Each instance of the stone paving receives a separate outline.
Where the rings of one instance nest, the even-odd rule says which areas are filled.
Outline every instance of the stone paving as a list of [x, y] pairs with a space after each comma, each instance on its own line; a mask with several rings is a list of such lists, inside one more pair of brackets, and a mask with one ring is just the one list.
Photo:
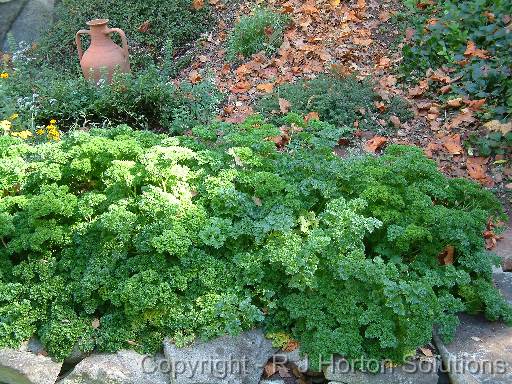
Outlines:
[[13, 0], [6, 3], [0, 3], [0, 36], [1, 48], [4, 52], [9, 50], [7, 38], [7, 34], [11, 33], [17, 43], [24, 42], [29, 44], [37, 41], [43, 31], [50, 26], [53, 19], [53, 9], [55, 0]]

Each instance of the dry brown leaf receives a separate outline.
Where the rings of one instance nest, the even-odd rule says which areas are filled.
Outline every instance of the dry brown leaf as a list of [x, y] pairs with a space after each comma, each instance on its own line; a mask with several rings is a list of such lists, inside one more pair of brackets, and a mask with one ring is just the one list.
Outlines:
[[299, 342], [296, 340], [291, 339], [291, 340], [288, 341], [286, 345], [282, 348], [283, 352], [292, 352], [297, 349], [299, 348]]
[[145, 21], [139, 26], [138, 31], [142, 33], [147, 33], [150, 28], [150, 23], [149, 21]]
[[366, 142], [365, 147], [364, 147], [367, 152], [370, 152], [375, 153], [380, 149], [388, 142], [388, 138], [380, 136], [376, 136]]
[[331, 0], [329, 1], [332, 8], [335, 8], [339, 6], [340, 4], [340, 0]]
[[490, 56], [489, 56], [487, 51], [483, 50], [477, 48], [475, 43], [473, 41], [469, 40], [467, 43], [467, 47], [465, 52], [464, 53], [465, 56], [470, 57], [476, 57], [484, 59], [488, 59]]
[[434, 154], [434, 152], [438, 152], [442, 150], [442, 146], [439, 144], [434, 142], [430, 142], [424, 150], [425, 155], [430, 158], [432, 158]]
[[463, 109], [460, 113], [453, 118], [450, 122], [445, 123], [444, 127], [449, 130], [453, 128], [458, 128], [461, 124], [465, 123], [469, 124], [475, 122], [476, 120], [473, 114], [473, 112], [467, 109]]
[[421, 347], [419, 348], [424, 355], [428, 357], [433, 357], [433, 355], [432, 351], [428, 348], [425, 348]]
[[264, 368], [264, 375], [267, 379], [268, 378], [274, 375], [278, 370], [278, 364], [277, 364], [272, 361], [268, 361]]
[[458, 97], [460, 98], [451, 99], [447, 101], [447, 105], [450, 107], [454, 108], [458, 108], [462, 106], [463, 101], [462, 97]]
[[196, 84], [200, 82], [202, 79], [202, 77], [197, 70], [192, 70], [189, 74], [189, 79], [192, 84]]
[[440, 88], [440, 92], [441, 94], [445, 94], [451, 91], [452, 87], [451, 85], [447, 85], [445, 86], [444, 86]]
[[464, 100], [464, 102], [468, 107], [469, 109], [473, 111], [477, 111], [481, 109], [485, 103], [486, 101], [486, 99], [480, 99], [478, 100]]
[[291, 105], [291, 103], [287, 100], [283, 98], [279, 98], [279, 104], [280, 110], [282, 114], [285, 114], [289, 112]]
[[274, 83], [265, 83], [257, 85], [257, 90], [268, 93], [271, 93], [274, 87]]
[[386, 22], [390, 19], [392, 15], [391, 12], [387, 11], [383, 11], [379, 13], [379, 20], [382, 22]]
[[417, 97], [423, 95], [428, 88], [429, 88], [427, 79], [425, 79], [420, 81], [419, 85], [415, 87], [410, 89], [408, 93], [409, 93], [409, 96], [413, 97]]
[[445, 247], [445, 249], [438, 255], [438, 259], [441, 265], [450, 265], [454, 263], [454, 247], [450, 245], [449, 245]]
[[447, 149], [450, 154], [455, 155], [459, 155], [463, 153], [463, 149], [461, 145], [461, 139], [460, 134], [454, 134], [456, 135], [446, 136], [441, 139], [445, 148]]
[[308, 122], [312, 120], [320, 120], [319, 114], [316, 112], [309, 112], [304, 118], [305, 122]]
[[503, 136], [512, 131], [512, 120], [507, 123], [501, 123], [501, 122], [497, 120], [493, 120], [488, 122], [483, 125], [487, 130], [497, 132], [501, 132]]
[[378, 68], [383, 69], [390, 67], [391, 63], [391, 60], [387, 57], [381, 57], [379, 61]]
[[393, 125], [397, 129], [401, 127], [401, 122], [398, 116], [393, 115], [391, 116], [390, 117], [390, 121]]
[[204, 6], [204, 0], [193, 0], [192, 3], [192, 8], [195, 10], [199, 10], [203, 8]]
[[466, 164], [468, 171], [469, 176], [473, 179], [478, 181], [486, 178], [487, 166], [488, 158], [480, 157], [471, 157], [467, 159]]

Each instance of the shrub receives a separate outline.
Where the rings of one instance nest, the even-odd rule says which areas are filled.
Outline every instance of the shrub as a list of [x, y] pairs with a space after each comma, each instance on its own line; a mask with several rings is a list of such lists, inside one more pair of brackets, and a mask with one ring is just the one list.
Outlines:
[[207, 79], [199, 84], [194, 85], [185, 82], [180, 85], [175, 85], [167, 80], [154, 65], [132, 75], [117, 76], [112, 85], [104, 84], [97, 86], [79, 76], [62, 74], [47, 68], [37, 68], [30, 64], [19, 68], [11, 73], [10, 78], [0, 81], [0, 100], [6, 100], [0, 107], [0, 120], [14, 113], [18, 114], [17, 125], [20, 130], [32, 130], [34, 134], [38, 127], [47, 125], [51, 119], [57, 119], [60, 127], [66, 129], [75, 126], [81, 127], [90, 125], [111, 126], [126, 122], [139, 129], [165, 130], [174, 133], [180, 133], [198, 124], [204, 124], [215, 116], [222, 97], [214, 83]]
[[[512, 113], [512, 58], [510, 54], [512, 47], [512, 36], [509, 32], [510, 24], [510, 0], [465, 0], [463, 1], [448, 1], [440, 2], [422, 11], [410, 1], [416, 33], [409, 44], [404, 47], [403, 71], [410, 77], [411, 73], [422, 77], [429, 68], [437, 69], [445, 65], [452, 71], [451, 78], [456, 80], [451, 83], [453, 93], [472, 99], [486, 99], [484, 119], [496, 118], [503, 119]], [[464, 55], [470, 41], [479, 49], [486, 51], [477, 55]]]
[[384, 112], [380, 112], [374, 103], [380, 99], [373, 89], [371, 81], [359, 81], [354, 77], [341, 78], [327, 75], [322, 75], [312, 80], [301, 80], [295, 83], [281, 85], [273, 93], [262, 98], [255, 107], [257, 111], [271, 118], [274, 123], [279, 124], [282, 120], [279, 104], [279, 98], [285, 99], [291, 103], [291, 111], [301, 114], [306, 114], [310, 112], [317, 112], [322, 120], [330, 123], [338, 127], [353, 127], [355, 120], [359, 122], [360, 129], [367, 130], [373, 129], [377, 125], [375, 120], [379, 118], [389, 121], [390, 115], [397, 115], [402, 122], [409, 119], [413, 116], [410, 109], [404, 100], [394, 96]]
[[[45, 35], [42, 39], [38, 52], [42, 55], [45, 62], [50, 62], [61, 67], [73, 68], [77, 67], [78, 60], [74, 40], [77, 31], [86, 27], [86, 21], [97, 18], [108, 18], [111, 26], [121, 28], [126, 32], [132, 51], [137, 52], [131, 59], [134, 68], [145, 66], [154, 60], [159, 61], [162, 56], [162, 49], [167, 41], [171, 40], [175, 49], [180, 49], [196, 39], [204, 32], [211, 23], [210, 13], [207, 5], [201, 9], [197, 10], [193, 9], [191, 0], [180, 0], [166, 1], [154, 0], [134, 1], [112, 0], [108, 1], [100, 0], [62, 0], [56, 7], [56, 22]], [[147, 30], [141, 27], [145, 22], [149, 22]]]
[[272, 54], [282, 45], [284, 31], [288, 22], [288, 16], [276, 13], [269, 9], [263, 8], [256, 8], [252, 14], [241, 17], [240, 21], [236, 24], [229, 37], [228, 46], [228, 56], [232, 61], [239, 54], [245, 57], [248, 57], [263, 50], [268, 55]]
[[[54, 357], [63, 359], [77, 343], [84, 350], [114, 351], [126, 347], [149, 352], [159, 348], [165, 335], [183, 345], [197, 337], [210, 338], [263, 324], [272, 334], [288, 333], [299, 340], [304, 351], [312, 355], [338, 353], [349, 357], [390, 357], [396, 360], [430, 340], [433, 324], [439, 325], [444, 334], [452, 333], [460, 310], [482, 311], [490, 318], [512, 320], [511, 310], [492, 284], [492, 259], [485, 250], [482, 235], [488, 216], [501, 212], [495, 196], [469, 181], [445, 178], [419, 149], [392, 145], [382, 157], [364, 157], [344, 160], [332, 155], [336, 127], [314, 120], [304, 124], [292, 116], [298, 126], [287, 148], [278, 151], [269, 137], [280, 135], [279, 129], [256, 116], [239, 125], [218, 124], [196, 127], [189, 136], [173, 137], [122, 127], [71, 132], [60, 141], [33, 146], [11, 136], [0, 137], [0, 320], [0, 345], [16, 345], [36, 332]], [[441, 265], [437, 256], [449, 245], [455, 247], [454, 264]]]

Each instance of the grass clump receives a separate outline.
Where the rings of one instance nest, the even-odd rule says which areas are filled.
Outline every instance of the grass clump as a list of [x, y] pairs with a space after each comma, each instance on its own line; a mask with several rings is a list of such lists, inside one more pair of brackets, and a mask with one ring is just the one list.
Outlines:
[[248, 57], [263, 50], [268, 55], [272, 54], [281, 46], [283, 39], [284, 31], [289, 20], [288, 16], [278, 13], [266, 8], [256, 8], [252, 14], [241, 17], [240, 21], [236, 24], [229, 37], [228, 46], [228, 58], [232, 60], [236, 59], [239, 54], [244, 57]]
[[376, 119], [382, 119], [388, 121], [390, 116], [396, 115], [402, 122], [412, 118], [413, 114], [407, 103], [399, 97], [393, 97], [386, 106], [384, 111], [380, 111], [375, 104], [380, 99], [373, 89], [373, 84], [369, 81], [360, 81], [353, 77], [337, 77], [329, 75], [322, 75], [312, 80], [300, 80], [295, 83], [280, 85], [273, 93], [262, 98], [256, 106], [256, 110], [268, 117], [278, 125], [282, 120], [278, 99], [282, 98], [291, 103], [290, 111], [305, 115], [311, 112], [315, 112], [319, 114], [320, 119], [338, 127], [354, 127], [354, 122], [358, 121], [360, 130], [373, 130], [377, 126]]
[[[211, 338], [261, 326], [274, 335], [287, 334], [301, 342], [301, 349], [314, 359], [334, 353], [350, 358], [390, 358], [397, 361], [431, 339], [432, 326], [437, 325], [445, 336], [453, 334], [459, 311], [483, 312], [490, 319], [512, 320], [511, 310], [492, 283], [492, 259], [486, 251], [482, 235], [490, 215], [500, 215], [501, 207], [493, 194], [468, 181], [445, 178], [417, 147], [390, 146], [382, 157], [369, 156], [344, 161], [331, 153], [342, 129], [317, 120], [305, 122], [292, 117], [298, 129], [292, 132], [289, 145], [279, 150], [269, 138], [281, 134], [280, 129], [256, 116], [237, 126], [221, 123], [194, 128], [187, 136], [171, 137], [126, 127], [71, 132], [60, 141], [31, 146], [21, 139], [5, 136], [0, 137], [0, 346], [14, 346], [36, 333], [54, 358], [64, 359], [77, 343], [82, 350], [114, 351], [128, 347], [149, 353], [159, 349], [165, 336], [183, 345], [197, 338]], [[440, 263], [438, 255], [449, 246], [455, 249], [453, 263]]]

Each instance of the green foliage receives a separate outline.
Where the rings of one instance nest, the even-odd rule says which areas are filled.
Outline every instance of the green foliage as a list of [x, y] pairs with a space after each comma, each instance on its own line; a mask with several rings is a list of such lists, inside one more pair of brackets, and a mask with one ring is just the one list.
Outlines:
[[51, 119], [56, 119], [60, 127], [66, 129], [76, 126], [111, 126], [126, 122], [137, 128], [163, 130], [173, 133], [180, 133], [198, 124], [204, 124], [215, 116], [222, 97], [215, 85], [209, 78], [196, 85], [184, 82], [177, 86], [172, 83], [154, 66], [131, 75], [121, 75], [116, 77], [112, 85], [104, 83], [98, 86], [87, 81], [78, 75], [65, 75], [48, 68], [41, 68], [31, 65], [24, 65], [17, 62], [17, 68], [8, 79], [0, 83], [0, 100], [6, 100], [0, 107], [0, 120], [16, 112], [20, 115], [15, 123], [20, 130], [27, 129], [36, 130], [38, 126], [46, 126]]
[[[316, 120], [305, 123], [291, 115], [301, 129], [292, 134], [289, 146], [279, 151], [268, 137], [278, 135], [279, 129], [256, 116], [237, 126], [223, 123], [195, 127], [188, 136], [171, 137], [145, 131], [135, 131], [123, 125], [116, 128], [71, 132], [60, 141], [31, 146], [18, 139], [3, 135], [0, 139], [0, 344], [14, 346], [36, 332], [53, 356], [62, 359], [76, 344], [84, 350], [114, 351], [125, 347], [150, 352], [158, 349], [166, 335], [184, 346], [195, 338], [210, 338], [263, 325], [270, 334], [292, 336], [311, 357], [337, 352], [349, 358], [388, 357], [397, 359], [429, 341], [434, 323], [447, 335], [453, 332], [459, 310], [483, 311], [489, 318], [512, 321], [512, 311], [492, 284], [492, 264], [481, 235], [489, 215], [500, 214], [501, 207], [493, 195], [472, 182], [445, 178], [418, 148], [390, 146], [382, 157], [371, 156], [344, 160], [332, 155], [332, 148], [343, 129]], [[456, 248], [454, 265], [440, 265], [437, 256], [449, 244]], [[91, 326], [99, 318], [99, 328]]]
[[[452, 83], [453, 93], [472, 99], [487, 99], [484, 118], [489, 119], [495, 117], [502, 119], [512, 113], [512, 57], [510, 53], [512, 49], [512, 37], [507, 26], [507, 18], [510, 13], [511, 4], [510, 0], [465, 0], [463, 1], [443, 1], [421, 12], [414, 4], [409, 4], [414, 11], [412, 19], [416, 32], [411, 42], [404, 47], [404, 56], [403, 71], [409, 76], [413, 74], [423, 76], [428, 68], [436, 69], [446, 65], [455, 71], [449, 76], [458, 80]], [[469, 63], [461, 65], [456, 62], [464, 60], [468, 41], [473, 41], [478, 49], [486, 50], [489, 58], [469, 57]], [[438, 19], [436, 23], [425, 26], [426, 21], [432, 18]]]
[[476, 149], [479, 155], [484, 156], [490, 156], [494, 154], [498, 154], [503, 155], [510, 153], [512, 150], [512, 132], [509, 132], [504, 135], [500, 132], [490, 132], [483, 136], [479, 136], [473, 133], [469, 135], [468, 139], [465, 140], [464, 145], [469, 148]]
[[373, 129], [377, 125], [375, 120], [382, 119], [388, 121], [391, 114], [399, 117], [401, 121], [406, 121], [413, 116], [410, 109], [404, 100], [397, 97], [392, 98], [383, 113], [379, 112], [375, 104], [379, 99], [377, 94], [373, 91], [373, 84], [369, 81], [359, 81], [354, 77], [341, 78], [333, 76], [322, 75], [312, 80], [301, 80], [292, 84], [284, 84], [280, 86], [271, 94], [266, 96], [259, 101], [256, 108], [258, 112], [270, 117], [277, 124], [282, 123], [282, 118], [275, 116], [280, 114], [279, 98], [283, 98], [291, 103], [290, 111], [305, 115], [310, 112], [317, 112], [322, 120], [330, 123], [337, 127], [353, 127], [355, 120], [359, 121], [359, 129], [368, 130]]
[[[125, 30], [132, 52], [138, 53], [130, 58], [134, 67], [145, 66], [154, 61], [160, 61], [162, 49], [170, 38], [176, 49], [182, 48], [188, 43], [195, 40], [206, 30], [211, 22], [210, 12], [207, 6], [199, 10], [193, 10], [191, 0], [181, 0], [165, 1], [155, 0], [133, 1], [112, 0], [108, 1], [100, 0], [61, 0], [56, 7], [56, 22], [44, 36], [38, 50], [45, 62], [49, 61], [61, 67], [73, 68], [77, 66], [78, 59], [74, 42], [76, 32], [86, 27], [85, 23], [89, 20], [99, 18], [106, 18], [110, 20], [110, 25]], [[144, 22], [149, 22], [149, 27], [146, 31], [140, 28]], [[84, 38], [85, 47], [88, 46]]]
[[252, 14], [241, 17], [240, 21], [236, 24], [229, 37], [228, 48], [228, 57], [232, 60], [236, 59], [237, 55], [248, 57], [263, 50], [268, 55], [272, 54], [282, 45], [284, 31], [289, 20], [287, 16], [265, 8], [256, 8]]

